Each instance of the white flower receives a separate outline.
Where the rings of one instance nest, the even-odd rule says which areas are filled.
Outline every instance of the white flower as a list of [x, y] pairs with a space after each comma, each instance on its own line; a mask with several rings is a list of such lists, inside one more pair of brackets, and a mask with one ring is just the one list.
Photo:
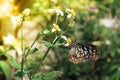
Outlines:
[[72, 14], [68, 14], [67, 17], [68, 19], [72, 17]]
[[64, 10], [67, 12], [70, 12], [72, 10], [68, 8]]
[[49, 9], [49, 12], [54, 12], [58, 15], [64, 16], [63, 12], [61, 12], [63, 11], [57, 8], [54, 9]]
[[60, 37], [65, 40], [67, 40], [67, 37], [63, 35]]
[[30, 14], [30, 8], [29, 10], [28, 8], [24, 10], [23, 13], [26, 17], [27, 16]]
[[60, 9], [56, 9], [55, 11], [57, 14], [58, 15], [64, 16], [62, 15], [64, 15], [62, 11]]
[[69, 18], [73, 17], [73, 19], [75, 15], [76, 15], [74, 10], [72, 9], [68, 9], [67, 7], [66, 12], [68, 13], [67, 18]]
[[72, 43], [72, 40], [69, 36], [67, 39], [67, 37], [63, 35], [60, 37], [66, 41], [67, 42], [63, 45], [67, 47], [68, 46]]
[[66, 43], [64, 46], [66, 47], [70, 45], [71, 44]]

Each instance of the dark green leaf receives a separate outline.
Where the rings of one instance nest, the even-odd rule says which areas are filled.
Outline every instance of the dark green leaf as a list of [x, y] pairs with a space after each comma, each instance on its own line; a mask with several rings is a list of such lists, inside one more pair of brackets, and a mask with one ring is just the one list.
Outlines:
[[22, 76], [22, 74], [20, 70], [19, 70], [15, 72], [14, 76], [17, 78], [21, 78]]
[[21, 70], [17, 70], [19, 71], [16, 71], [14, 75], [15, 75], [15, 77], [19, 78], [23, 76], [21, 75], [25, 76], [23, 75], [28, 74], [32, 71], [30, 70], [23, 70], [23, 73], [21, 73]]
[[58, 71], [54, 71], [44, 74], [35, 74], [35, 76], [31, 79], [34, 80], [54, 80], [54, 77], [55, 79], [58, 75], [63, 74], [62, 72]]
[[31, 49], [29, 54], [32, 54], [38, 51], [38, 48], [33, 48], [35, 49]]

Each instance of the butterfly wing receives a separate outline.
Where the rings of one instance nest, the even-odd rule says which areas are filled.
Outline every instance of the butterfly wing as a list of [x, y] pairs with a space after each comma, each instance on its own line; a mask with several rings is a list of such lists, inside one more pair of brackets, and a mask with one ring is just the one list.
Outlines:
[[70, 51], [68, 55], [68, 57], [69, 61], [74, 62], [72, 63], [79, 64], [81, 62], [82, 62], [83, 59], [82, 50], [78, 45], [74, 46], [73, 46]]
[[71, 49], [68, 55], [68, 57], [69, 61], [74, 62], [72, 63], [78, 64], [83, 61], [85, 60], [89, 60], [87, 59], [92, 60], [97, 60], [99, 56], [97, 51], [95, 47], [91, 46], [84, 46], [76, 42], [73, 42], [72, 48]]
[[93, 60], [97, 60], [99, 57], [99, 55], [95, 47], [89, 46], [89, 48], [90, 58], [88, 59]]

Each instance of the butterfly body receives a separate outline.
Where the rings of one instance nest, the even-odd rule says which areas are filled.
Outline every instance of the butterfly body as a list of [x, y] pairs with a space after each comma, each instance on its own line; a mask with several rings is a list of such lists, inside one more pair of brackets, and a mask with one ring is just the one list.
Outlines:
[[78, 64], [83, 61], [90, 59], [90, 60], [94, 60], [98, 59], [98, 53], [95, 47], [88, 45], [87, 46], [79, 44], [80, 43], [74, 42], [73, 41], [72, 47], [68, 55], [69, 61], [74, 62], [72, 63]]

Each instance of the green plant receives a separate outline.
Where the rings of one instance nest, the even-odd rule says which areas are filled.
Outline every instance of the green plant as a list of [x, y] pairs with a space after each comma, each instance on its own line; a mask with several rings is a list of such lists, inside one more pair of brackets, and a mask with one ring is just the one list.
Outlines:
[[[18, 69], [15, 74], [16, 79], [17, 78], [21, 78], [21, 80], [23, 80], [24, 75], [28, 75], [26, 76], [30, 79], [28, 80], [43, 80], [41, 79], [48, 80], [53, 80], [58, 74], [62, 74], [62, 72], [60, 71], [53, 71], [49, 73], [40, 74], [39, 71], [41, 67], [43, 62], [48, 54], [50, 50], [50, 49], [58, 47], [62, 45], [63, 45], [67, 46], [71, 44], [72, 40], [71, 39], [66, 37], [67, 36], [62, 36], [67, 32], [68, 32], [70, 27], [67, 27], [62, 29], [62, 26], [64, 25], [60, 25], [61, 27], [61, 28], [59, 27], [58, 22], [59, 18], [57, 17], [62, 16], [63, 16], [63, 14], [62, 10], [61, 10], [57, 8], [53, 9], [50, 10], [54, 13], [55, 11], [56, 19], [54, 25], [53, 23], [53, 28], [50, 30], [47, 29], [42, 31], [43, 32], [39, 32], [35, 39], [29, 48], [27, 48], [25, 47], [23, 37], [24, 37], [23, 34], [23, 26], [22, 28], [23, 22], [24, 22], [26, 17], [29, 15], [29, 11], [30, 11], [29, 9], [25, 9], [25, 12], [24, 10], [21, 18], [21, 41], [22, 57], [21, 64], [20, 64], [10, 56], [9, 57], [10, 63], [13, 67], [18, 68]], [[53, 35], [53, 36], [52, 40], [53, 39], [50, 43], [50, 41], [41, 40], [40, 42], [41, 42], [48, 48], [39, 62], [37, 66], [36, 66], [32, 69], [27, 69], [24, 67], [26, 59], [28, 55], [33, 54], [37, 51], [38, 51], [38, 48], [33, 48], [33, 46], [38, 39], [42, 36], [44, 36], [45, 35]], [[69, 9], [70, 10], [66, 10], [64, 19], [63, 20], [61, 24], [63, 24], [66, 20], [66, 19], [69, 15], [69, 19], [70, 17], [72, 21], [73, 20], [72, 17], [73, 19], [75, 15], [74, 11]]]

